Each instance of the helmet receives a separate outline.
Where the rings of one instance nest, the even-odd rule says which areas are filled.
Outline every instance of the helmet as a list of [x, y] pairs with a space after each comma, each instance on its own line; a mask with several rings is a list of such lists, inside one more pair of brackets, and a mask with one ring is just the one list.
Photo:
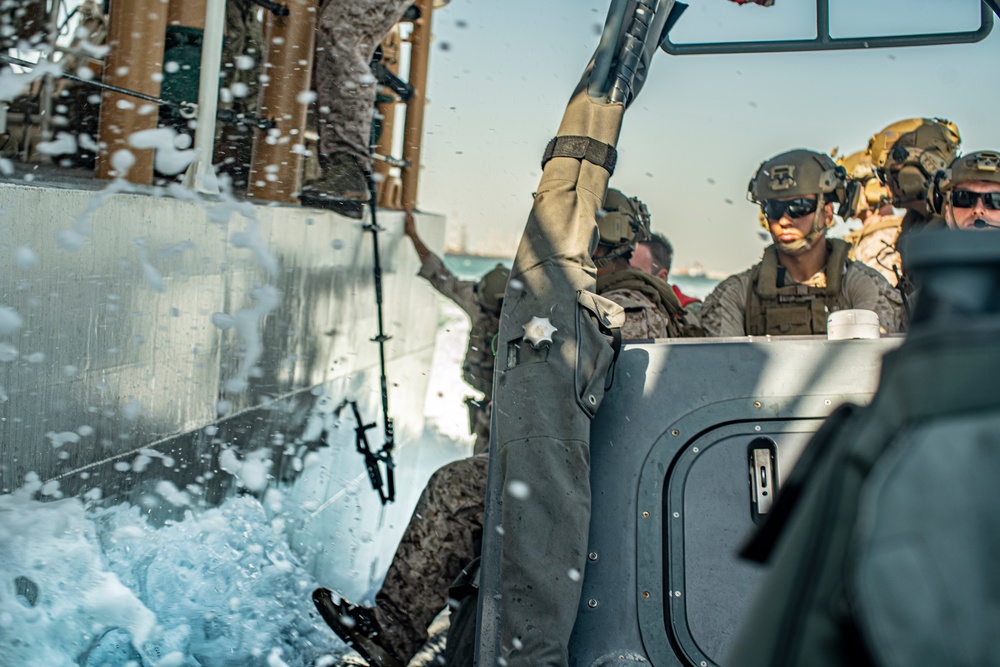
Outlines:
[[943, 169], [955, 158], [961, 140], [957, 125], [943, 119], [915, 118], [894, 123], [871, 138], [868, 151], [880, 180], [888, 185], [890, 177], [895, 187], [891, 188], [894, 204], [901, 206], [926, 199], [928, 187], [936, 172]]
[[859, 151], [852, 154], [837, 158], [836, 163], [846, 170], [848, 179], [858, 184], [862, 190], [864, 197], [858, 203], [857, 210], [876, 209], [891, 200], [891, 195], [888, 189], [877, 179], [871, 156], [865, 151]]
[[1000, 183], [1000, 152], [994, 151], [977, 151], [954, 159], [947, 169], [938, 172], [928, 193], [928, 205], [932, 212], [939, 214], [943, 214], [944, 194], [953, 190], [956, 185], [971, 181], [984, 181]]
[[[817, 195], [817, 213], [812, 231], [803, 239], [791, 244], [780, 244], [779, 249], [788, 254], [796, 254], [809, 249], [835, 222], [832, 216], [825, 221], [820, 213], [826, 202], [849, 202], [847, 173], [845, 167], [837, 165], [829, 155], [805, 149], [796, 149], [778, 155], [766, 161], [759, 166], [748, 186], [748, 199], [762, 206], [766, 200], [798, 196]], [[851, 193], [854, 198], [855, 187]]]
[[603, 207], [598, 217], [599, 244], [610, 250], [598, 260], [598, 265], [605, 264], [613, 258], [623, 256], [635, 248], [637, 243], [647, 240], [650, 236], [650, 216], [646, 205], [637, 198], [627, 196], [617, 189], [608, 188]]
[[751, 180], [748, 189], [748, 199], [760, 205], [765, 200], [802, 195], [822, 195], [825, 201], [843, 202], [847, 183], [846, 170], [842, 167], [837, 165], [829, 155], [805, 149], [796, 149], [778, 155], [761, 164]]
[[511, 271], [503, 265], [498, 263], [495, 267], [483, 276], [474, 287], [477, 302], [485, 310], [498, 313], [501, 309], [507, 282]]

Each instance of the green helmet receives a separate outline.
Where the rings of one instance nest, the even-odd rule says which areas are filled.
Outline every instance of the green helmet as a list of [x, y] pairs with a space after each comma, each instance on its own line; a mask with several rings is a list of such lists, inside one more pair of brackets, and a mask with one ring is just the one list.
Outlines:
[[605, 197], [604, 205], [598, 216], [599, 245], [608, 249], [607, 253], [599, 258], [598, 265], [605, 264], [613, 258], [623, 256], [632, 251], [637, 243], [647, 240], [650, 236], [650, 216], [646, 205], [637, 198], [627, 196], [617, 189], [609, 188]]
[[766, 161], [759, 166], [748, 186], [748, 199], [761, 206], [768, 200], [799, 196], [815, 195], [817, 199], [817, 210], [812, 231], [803, 239], [791, 244], [778, 244], [778, 248], [787, 254], [795, 254], [809, 250], [835, 221], [832, 216], [825, 220], [823, 212], [826, 202], [848, 202], [856, 197], [856, 186], [848, 194], [848, 181], [846, 169], [836, 164], [829, 155], [805, 149], [796, 149], [778, 155]]
[[955, 157], [961, 140], [957, 126], [949, 121], [942, 119], [915, 118], [893, 123], [871, 138], [868, 150], [880, 181], [892, 185], [893, 205], [902, 206], [927, 199], [928, 188], [935, 174], [946, 167]]
[[1000, 183], [1000, 152], [987, 150], [974, 152], [954, 159], [946, 169], [938, 172], [928, 193], [928, 205], [932, 212], [939, 214], [943, 214], [945, 193], [950, 192], [957, 185], [971, 181], [984, 181], [996, 183]]
[[758, 168], [750, 182], [748, 189], [748, 198], [755, 203], [762, 204], [765, 200], [808, 195], [822, 195], [825, 201], [843, 202], [847, 182], [846, 169], [837, 165], [829, 155], [805, 149], [796, 149], [778, 155], [762, 163]]
[[507, 282], [511, 271], [503, 265], [498, 263], [494, 268], [484, 275], [474, 287], [477, 303], [485, 310], [490, 312], [499, 313], [501, 309]]

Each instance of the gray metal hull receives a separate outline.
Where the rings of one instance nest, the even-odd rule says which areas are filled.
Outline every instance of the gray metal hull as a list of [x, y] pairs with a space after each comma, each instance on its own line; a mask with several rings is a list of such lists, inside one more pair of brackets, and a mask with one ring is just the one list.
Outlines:
[[[264, 447], [273, 485], [281, 480], [292, 519], [289, 532], [321, 581], [360, 595], [392, 550], [427, 474], [456, 451], [419, 452], [405, 445], [421, 436], [427, 379], [437, 322], [437, 294], [415, 276], [420, 263], [402, 233], [402, 214], [384, 211], [380, 217], [387, 346], [390, 411], [395, 420], [399, 459], [398, 500], [379, 521], [379, 505], [354, 446], [354, 420], [348, 408], [312, 442], [301, 441], [319, 395], [358, 401], [364, 420], [379, 423], [370, 433], [375, 448], [382, 443], [376, 314], [370, 236], [358, 222], [326, 212], [292, 207], [186, 201], [143, 194], [115, 194], [6, 183], [0, 186], [4, 246], [0, 246], [0, 303], [21, 317], [20, 330], [0, 337], [0, 493], [11, 493], [33, 473], [44, 483], [42, 498], [83, 495], [143, 503], [161, 520], [184, 512], [155, 493], [156, 482], [165, 478], [190, 494], [193, 506], [215, 504], [240, 483], [219, 465], [219, 452], [230, 447], [238, 460]], [[431, 248], [441, 248], [444, 219], [421, 215], [421, 229]], [[220, 312], [239, 320], [227, 330], [212, 322]]]

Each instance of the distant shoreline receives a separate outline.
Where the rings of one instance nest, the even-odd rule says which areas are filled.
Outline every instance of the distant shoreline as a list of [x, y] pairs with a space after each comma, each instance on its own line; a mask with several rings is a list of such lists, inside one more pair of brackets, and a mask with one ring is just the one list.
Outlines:
[[480, 259], [505, 260], [509, 262], [513, 260], [513, 257], [500, 256], [475, 252], [462, 251], [451, 248], [445, 248], [444, 254], [457, 257], [463, 257]]
[[[690, 270], [694, 267], [683, 267], [671, 272], [671, 276], [682, 276], [694, 278], [698, 278], [702, 277], [718, 281], [725, 279], [730, 275], [728, 273], [698, 268], [693, 272]], [[513, 258], [509, 257], [477, 253], [475, 252], [462, 252], [451, 249], [445, 249], [444, 253], [447, 257], [473, 259], [485, 261], [487, 260], [499, 262], [508, 265], [512, 264]]]

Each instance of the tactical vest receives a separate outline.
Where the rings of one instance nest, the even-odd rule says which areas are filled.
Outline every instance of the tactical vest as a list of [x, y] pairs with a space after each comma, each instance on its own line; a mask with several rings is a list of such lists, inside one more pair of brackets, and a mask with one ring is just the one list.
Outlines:
[[463, 365], [463, 375], [465, 382], [477, 390], [484, 393], [486, 403], [492, 399], [494, 362], [495, 356], [493, 350], [494, 340], [499, 330], [499, 318], [496, 314], [481, 309], [479, 317], [474, 318], [470, 332], [468, 347]]
[[850, 245], [838, 239], [828, 239], [827, 243], [828, 257], [825, 270], [827, 285], [821, 288], [799, 284], [777, 287], [779, 270], [777, 251], [774, 244], [765, 250], [762, 261], [751, 270], [745, 309], [745, 330], [747, 335], [825, 335], [827, 317], [830, 312], [851, 308], [842, 294], [842, 288]]
[[660, 311], [666, 315], [668, 337], [703, 337], [704, 333], [699, 326], [695, 325], [690, 317], [685, 317], [685, 310], [670, 285], [659, 278], [634, 269], [629, 269], [600, 276], [597, 279], [597, 293], [601, 295], [617, 289], [628, 289], [643, 293], [650, 298]]

